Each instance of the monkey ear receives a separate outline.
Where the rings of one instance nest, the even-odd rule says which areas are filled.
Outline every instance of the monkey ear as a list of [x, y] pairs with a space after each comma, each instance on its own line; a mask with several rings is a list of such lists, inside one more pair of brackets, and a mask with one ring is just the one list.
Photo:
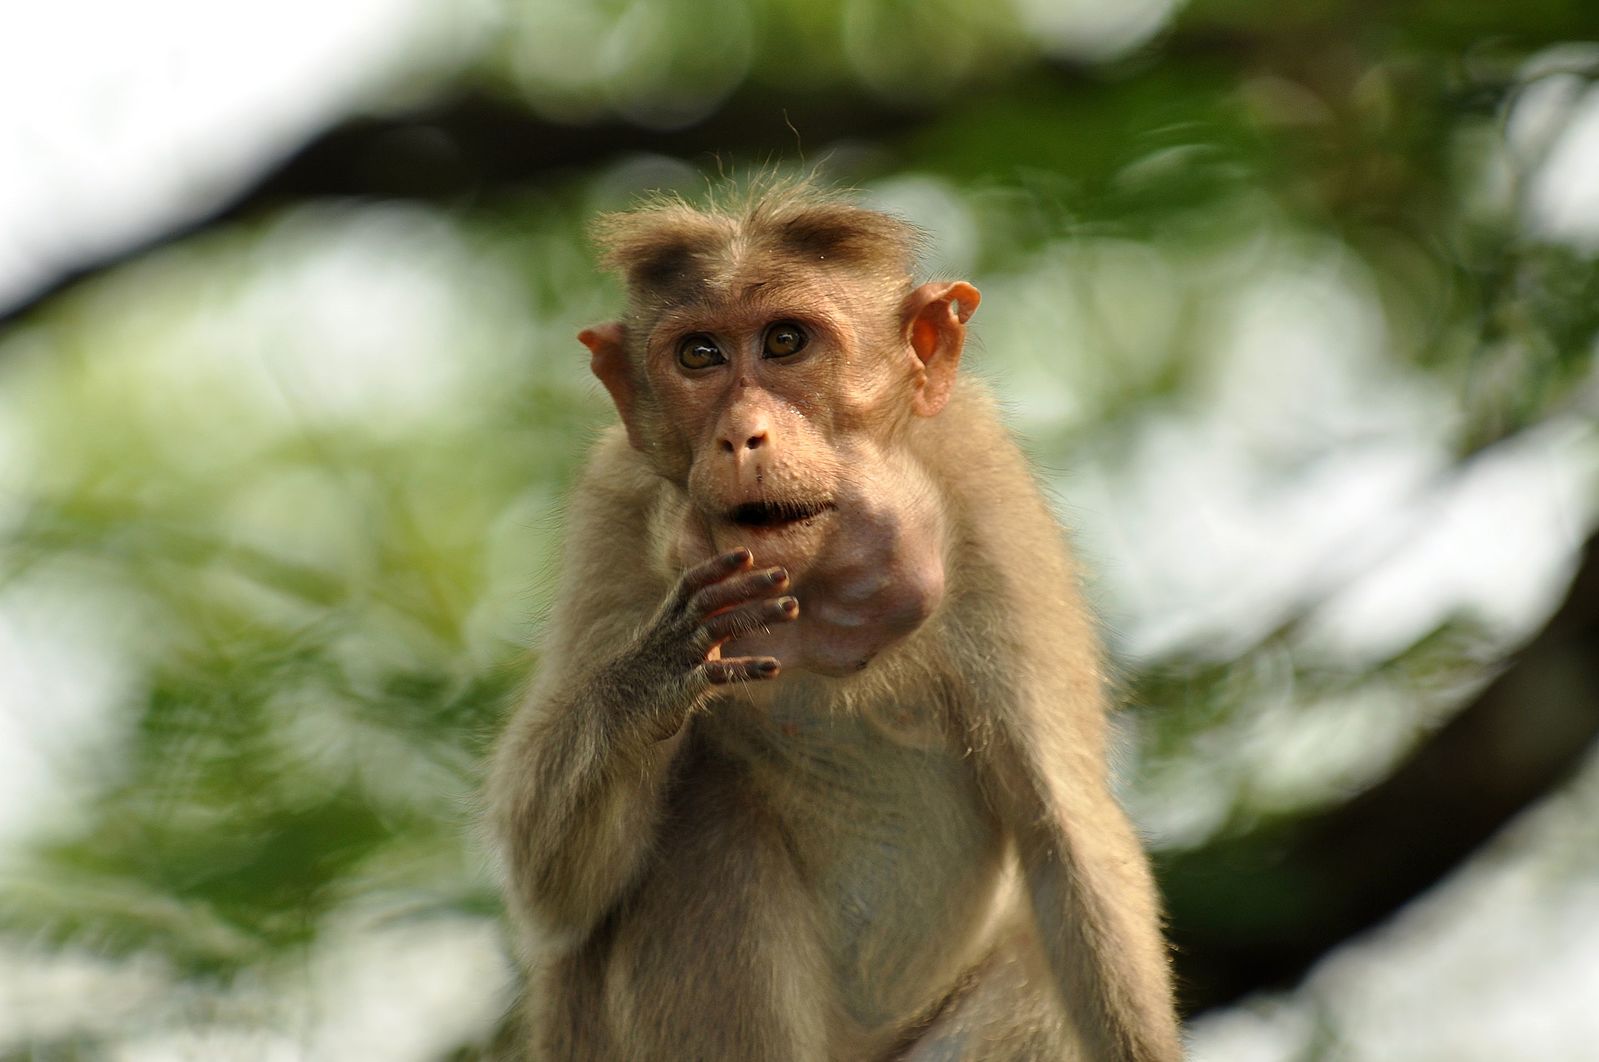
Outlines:
[[919, 364], [912, 409], [919, 415], [932, 416], [941, 411], [950, 396], [964, 343], [965, 325], [980, 304], [980, 294], [975, 287], [964, 281], [927, 283], [917, 288], [906, 298], [903, 315], [906, 339]]
[[640, 435], [636, 426], [634, 412], [635, 387], [622, 324], [618, 322], [609, 322], [582, 330], [577, 337], [591, 352], [591, 370], [608, 391], [627, 430], [630, 444], [636, 449], [642, 449]]

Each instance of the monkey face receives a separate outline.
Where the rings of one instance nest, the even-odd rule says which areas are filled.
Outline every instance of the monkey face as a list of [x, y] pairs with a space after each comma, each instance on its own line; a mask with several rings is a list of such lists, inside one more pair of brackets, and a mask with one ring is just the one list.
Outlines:
[[697, 514], [715, 541], [744, 540], [774, 562], [800, 567], [817, 552], [838, 512], [842, 486], [861, 471], [853, 458], [863, 435], [837, 397], [850, 391], [857, 342], [852, 330], [825, 303], [759, 298], [736, 307], [686, 308], [665, 318], [651, 336], [645, 355], [647, 379], [662, 411], [667, 445], [686, 457], [685, 486]]
[[785, 566], [801, 606], [800, 620], [740, 639], [730, 652], [778, 657], [786, 668], [801, 667], [831, 675], [857, 672], [887, 645], [916, 629], [935, 609], [943, 588], [943, 510], [909, 442], [913, 420], [938, 415], [948, 398], [976, 291], [965, 283], [931, 284], [912, 290], [830, 269], [801, 269], [757, 257], [709, 276], [645, 321], [592, 328], [580, 336], [593, 354], [594, 370], [613, 397], [635, 449], [684, 495], [681, 526], [670, 549], [675, 564], [690, 565], [738, 547], [749, 547], [759, 564]]

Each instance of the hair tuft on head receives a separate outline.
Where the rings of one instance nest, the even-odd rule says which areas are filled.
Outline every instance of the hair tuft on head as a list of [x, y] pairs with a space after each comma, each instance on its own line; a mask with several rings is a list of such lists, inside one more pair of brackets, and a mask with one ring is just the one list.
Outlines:
[[623, 275], [636, 299], [664, 296], [749, 253], [768, 254], [801, 265], [846, 269], [908, 283], [922, 239], [918, 230], [899, 218], [858, 205], [848, 193], [822, 186], [814, 177], [762, 173], [746, 181], [710, 187], [703, 206], [694, 206], [679, 195], [654, 195], [628, 211], [601, 215], [591, 230], [603, 265]]

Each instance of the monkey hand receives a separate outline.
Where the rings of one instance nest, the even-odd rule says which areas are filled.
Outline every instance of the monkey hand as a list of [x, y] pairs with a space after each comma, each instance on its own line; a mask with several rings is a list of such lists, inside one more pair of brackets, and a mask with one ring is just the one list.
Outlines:
[[742, 547], [707, 561], [685, 572], [638, 639], [619, 661], [623, 671], [644, 680], [654, 689], [635, 699], [660, 705], [662, 738], [676, 733], [696, 697], [710, 686], [773, 679], [781, 672], [781, 661], [769, 656], [721, 657], [721, 648], [729, 640], [794, 619], [800, 614], [797, 599], [783, 594], [789, 583], [788, 571], [781, 567], [754, 569], [752, 552]]

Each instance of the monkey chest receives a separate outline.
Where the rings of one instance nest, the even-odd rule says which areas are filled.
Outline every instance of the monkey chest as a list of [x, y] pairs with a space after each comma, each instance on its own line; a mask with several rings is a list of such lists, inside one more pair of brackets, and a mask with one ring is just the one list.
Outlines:
[[976, 959], [1000, 898], [1004, 840], [980, 793], [969, 759], [940, 739], [895, 728], [893, 720], [832, 713], [785, 712], [779, 707], [732, 722], [713, 735], [717, 755], [728, 757], [729, 798], [752, 803], [764, 812], [744, 843], [773, 846], [791, 866], [803, 900], [795, 914], [811, 928], [844, 1012], [864, 1029], [887, 1028], [911, 1020], [941, 997]]

